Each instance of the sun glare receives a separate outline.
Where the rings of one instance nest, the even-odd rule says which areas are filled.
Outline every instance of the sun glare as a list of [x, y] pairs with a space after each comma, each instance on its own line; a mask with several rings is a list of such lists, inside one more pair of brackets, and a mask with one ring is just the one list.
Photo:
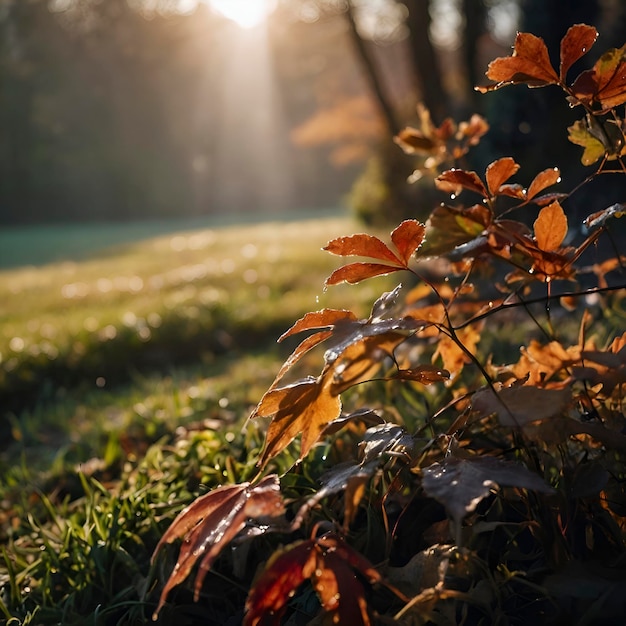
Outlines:
[[210, 6], [225, 17], [231, 20], [242, 28], [252, 28], [262, 23], [275, 7], [275, 0], [209, 0]]

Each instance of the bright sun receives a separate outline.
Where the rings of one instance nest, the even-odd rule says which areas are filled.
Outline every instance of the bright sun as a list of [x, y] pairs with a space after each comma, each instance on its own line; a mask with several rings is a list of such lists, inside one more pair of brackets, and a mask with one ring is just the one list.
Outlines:
[[243, 28], [252, 28], [260, 24], [271, 12], [275, 7], [275, 0], [209, 0], [210, 6], [224, 16]]

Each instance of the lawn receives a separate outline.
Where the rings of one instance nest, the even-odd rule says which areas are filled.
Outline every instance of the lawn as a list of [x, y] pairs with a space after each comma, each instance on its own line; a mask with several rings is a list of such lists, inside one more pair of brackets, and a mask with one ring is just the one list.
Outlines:
[[[0, 493], [0, 533], [4, 558], [0, 563], [0, 612], [13, 624], [140, 623], [153, 608], [136, 590], [137, 576], [147, 582], [147, 560], [160, 534], [182, 505], [207, 488], [253, 475], [264, 424], [246, 424], [246, 418], [270, 383], [290, 347], [277, 345], [276, 338], [306, 311], [331, 306], [367, 311], [378, 292], [391, 282], [381, 278], [363, 287], [323, 288], [324, 279], [340, 262], [320, 249], [329, 239], [358, 229], [350, 219], [338, 217], [304, 221], [274, 222], [179, 231], [108, 248], [92, 243], [92, 256], [38, 266], [31, 265], [0, 271], [0, 396], [3, 406]], [[123, 552], [136, 579], [115, 578], [115, 564], [103, 565], [97, 559], [119, 559]], [[112, 518], [131, 518], [131, 526], [111, 528]]]

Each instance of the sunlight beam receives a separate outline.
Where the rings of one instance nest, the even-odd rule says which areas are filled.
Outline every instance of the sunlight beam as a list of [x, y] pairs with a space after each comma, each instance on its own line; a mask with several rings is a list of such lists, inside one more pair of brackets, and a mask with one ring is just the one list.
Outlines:
[[270, 14], [274, 9], [276, 4], [275, 0], [209, 0], [209, 5], [216, 11], [225, 17], [236, 23], [240, 27], [246, 29], [251, 29], [261, 24]]

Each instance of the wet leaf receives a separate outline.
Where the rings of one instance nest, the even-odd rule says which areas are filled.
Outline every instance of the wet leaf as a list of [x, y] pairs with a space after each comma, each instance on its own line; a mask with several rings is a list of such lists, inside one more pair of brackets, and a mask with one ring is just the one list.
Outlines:
[[493, 162], [486, 168], [486, 180], [490, 195], [495, 196], [499, 193], [501, 186], [519, 170], [520, 166], [510, 157], [505, 157]]
[[500, 423], [504, 426], [518, 427], [531, 422], [543, 420], [559, 415], [567, 408], [571, 400], [571, 393], [569, 389], [544, 389], [532, 386], [520, 386], [516, 387], [507, 387], [495, 392], [489, 387], [476, 392], [472, 398], [472, 408], [484, 415], [496, 414]]
[[222, 549], [243, 529], [249, 519], [283, 517], [284, 507], [278, 477], [274, 475], [269, 475], [256, 485], [245, 483], [230, 486], [222, 486], [200, 497], [182, 511], [170, 526], [159, 542], [153, 554], [153, 561], [164, 546], [178, 539], [183, 540], [175, 567], [164, 587], [155, 614], [155, 619], [163, 606], [170, 591], [188, 577], [196, 563], [200, 563], [194, 585], [194, 598], [197, 602], [205, 576]]
[[398, 251], [403, 264], [407, 267], [411, 258], [415, 252], [423, 243], [425, 232], [425, 225], [416, 220], [404, 220], [391, 234], [391, 239]]
[[462, 458], [449, 457], [424, 469], [422, 483], [426, 494], [442, 503], [452, 518], [458, 525], [466, 515], [474, 511], [477, 505], [497, 486], [509, 486], [549, 493], [554, 492], [541, 478], [521, 465], [491, 457]]
[[618, 49], [610, 49], [597, 61], [592, 69], [581, 73], [572, 86], [572, 91], [577, 99], [588, 104], [596, 103], [600, 106], [602, 111], [607, 111], [626, 102], [626, 45]]
[[539, 173], [533, 180], [528, 188], [526, 196], [528, 200], [532, 199], [548, 187], [560, 182], [561, 176], [559, 168], [555, 167], [546, 169]]
[[607, 220], [614, 217], [617, 218], [623, 217], [626, 213], [626, 204], [620, 203], [616, 203], [603, 210], [589, 215], [583, 222], [584, 226], [590, 231], [603, 226]]
[[444, 172], [438, 176], [435, 180], [437, 188], [448, 193], [459, 194], [461, 187], [475, 192], [485, 197], [489, 197], [487, 191], [479, 177], [476, 173], [458, 169], [452, 169]]
[[488, 227], [491, 217], [490, 211], [482, 205], [476, 205], [464, 210], [443, 205], [438, 207], [431, 213], [426, 226], [426, 239], [424, 245], [417, 251], [418, 257], [437, 256], [451, 252], [458, 246], [466, 243], [476, 238]]
[[587, 53], [594, 44], [598, 36], [598, 32], [594, 27], [583, 24], [576, 24], [569, 28], [560, 45], [560, 80], [565, 83], [567, 73], [571, 66], [584, 55]]
[[398, 370], [394, 377], [400, 380], [415, 381], [427, 385], [436, 382], [447, 380], [450, 378], [450, 371], [432, 365], [422, 364], [412, 368]]
[[566, 216], [562, 208], [558, 202], [555, 202], [543, 208], [542, 208], [534, 225], [535, 237], [539, 248], [544, 251], [552, 251], [558, 249], [565, 238], [568, 229]]
[[530, 87], [536, 87], [558, 83], [559, 79], [551, 64], [547, 48], [543, 39], [529, 33], [518, 33], [516, 39], [512, 56], [497, 58], [489, 64], [486, 74], [489, 79], [495, 81], [495, 85], [478, 88], [482, 93], [496, 89], [508, 84], [525, 83]]
[[351, 284], [356, 284], [363, 280], [377, 276], [386, 275], [401, 270], [406, 269], [402, 266], [394, 266], [382, 264], [368, 263], [364, 263], [358, 262], [341, 267], [334, 271], [325, 281], [325, 285], [335, 285], [344, 282]]
[[587, 125], [582, 121], [578, 120], [572, 126], [568, 127], [568, 137], [569, 141], [584, 148], [583, 154], [581, 158], [582, 165], [589, 166], [605, 156], [606, 150], [604, 144], [588, 130]]
[[246, 613], [243, 626], [267, 626], [280, 624], [288, 602], [297, 589], [308, 579], [319, 597], [322, 607], [336, 623], [368, 626], [371, 622], [368, 611], [364, 588], [356, 574], [373, 583], [381, 581], [381, 577], [369, 562], [336, 535], [330, 533], [317, 539], [311, 539], [294, 544], [272, 558], [255, 583], [246, 602]]
[[331, 381], [329, 377], [320, 376], [318, 379], [308, 378], [287, 386], [268, 390], [250, 418], [271, 417], [272, 419], [268, 428], [264, 451], [258, 465], [262, 467], [272, 458], [285, 449], [298, 435], [302, 435], [299, 459], [303, 459], [321, 436], [326, 425], [341, 414], [341, 397], [330, 392]]
[[359, 447], [360, 448], [361, 464], [366, 465], [372, 461], [377, 460], [384, 454], [411, 454], [415, 445], [415, 440], [404, 428], [398, 425], [390, 423], [383, 424], [368, 428]]
[[324, 309], [320, 311], [306, 313], [303, 317], [296, 321], [278, 340], [280, 342], [292, 335], [306, 330], [333, 327], [341, 322], [348, 321], [356, 321], [356, 317], [353, 312], [348, 310], [328, 309]]
[[361, 256], [389, 262], [393, 264], [401, 264], [400, 260], [387, 246], [384, 242], [377, 237], [366, 234], [354, 234], [356, 235], [340, 237], [329, 242], [323, 249], [339, 256]]

